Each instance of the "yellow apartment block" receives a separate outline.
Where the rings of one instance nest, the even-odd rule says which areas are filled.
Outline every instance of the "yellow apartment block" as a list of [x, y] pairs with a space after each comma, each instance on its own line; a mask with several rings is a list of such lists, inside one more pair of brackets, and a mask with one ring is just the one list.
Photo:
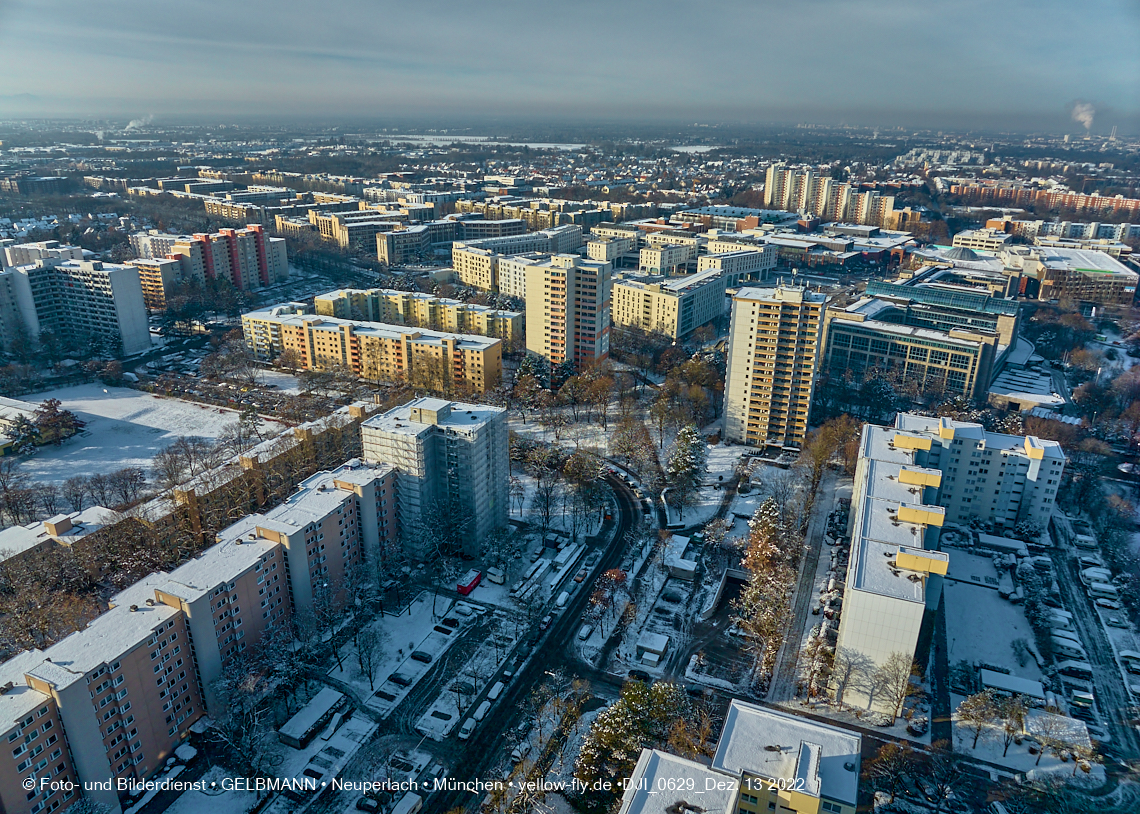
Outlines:
[[304, 306], [284, 304], [242, 315], [242, 322], [246, 343], [258, 359], [271, 360], [291, 350], [301, 367], [312, 370], [347, 368], [360, 377], [372, 381], [405, 381], [414, 386], [440, 390], [458, 387], [481, 393], [500, 384], [502, 369], [502, 342], [498, 338], [433, 330], [303, 313]]
[[509, 343], [522, 337], [524, 328], [524, 314], [422, 293], [385, 289], [343, 289], [316, 296], [315, 301], [316, 314], [350, 320], [387, 323], [435, 330], [497, 337]]

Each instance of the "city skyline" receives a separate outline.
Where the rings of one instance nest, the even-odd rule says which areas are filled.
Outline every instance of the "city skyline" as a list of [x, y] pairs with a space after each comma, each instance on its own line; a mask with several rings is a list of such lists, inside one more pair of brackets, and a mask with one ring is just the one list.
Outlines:
[[[224, 26], [187, 25], [188, 20], [207, 20], [217, 9], [212, 3], [86, 5], [67, 0], [33, 3], [11, 0], [0, 4], [0, 41], [10, 60], [0, 87], [0, 116], [124, 117], [136, 120], [213, 116], [366, 119], [414, 118], [567, 120], [585, 116], [594, 121], [705, 121], [1015, 128], [1072, 132], [1140, 129], [1140, 56], [1131, 46], [1140, 32], [1140, 8], [1115, 0], [1082, 5], [1006, 3], [996, 8], [971, 0], [942, 4], [938, 26], [914, 3], [852, 4], [821, 0], [793, 9], [760, 9], [753, 5], [726, 1], [698, 10], [677, 3], [576, 4], [448, 6], [428, 7], [346, 0], [326, 6], [322, 15], [286, 13], [259, 0], [224, 9]], [[55, 51], [46, 70], [42, 43], [47, 39], [93, 45]], [[1073, 43], [1096, 42], [1095, 49], [1077, 51]]]

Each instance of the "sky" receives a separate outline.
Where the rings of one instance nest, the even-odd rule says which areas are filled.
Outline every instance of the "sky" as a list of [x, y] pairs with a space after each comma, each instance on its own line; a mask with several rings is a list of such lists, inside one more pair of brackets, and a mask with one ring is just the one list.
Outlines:
[[1084, 131], [1070, 115], [1075, 104], [1093, 105], [1092, 131], [1140, 132], [1140, 0], [644, 0], [226, 0], [0, 0], [0, 117], [240, 119], [248, 116], [384, 122], [393, 116], [442, 120], [501, 116], [520, 120], [814, 123]]

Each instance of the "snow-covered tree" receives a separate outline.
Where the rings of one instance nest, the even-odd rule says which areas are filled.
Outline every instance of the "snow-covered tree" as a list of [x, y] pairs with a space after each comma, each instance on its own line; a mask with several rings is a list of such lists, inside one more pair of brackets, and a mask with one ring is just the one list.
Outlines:
[[669, 486], [668, 501], [683, 515], [683, 508], [688, 505], [692, 505], [705, 469], [707, 458], [707, 446], [694, 425], [687, 425], [679, 431], [672, 447], [665, 472], [667, 482]]

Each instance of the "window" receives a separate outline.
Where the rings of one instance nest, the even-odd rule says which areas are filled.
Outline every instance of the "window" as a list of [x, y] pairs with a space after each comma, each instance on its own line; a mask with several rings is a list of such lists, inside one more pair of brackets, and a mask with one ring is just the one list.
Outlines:
[[842, 807], [838, 804], [824, 800], [821, 804], [822, 810], [826, 812], [833, 812], [837, 813], [842, 812]]

